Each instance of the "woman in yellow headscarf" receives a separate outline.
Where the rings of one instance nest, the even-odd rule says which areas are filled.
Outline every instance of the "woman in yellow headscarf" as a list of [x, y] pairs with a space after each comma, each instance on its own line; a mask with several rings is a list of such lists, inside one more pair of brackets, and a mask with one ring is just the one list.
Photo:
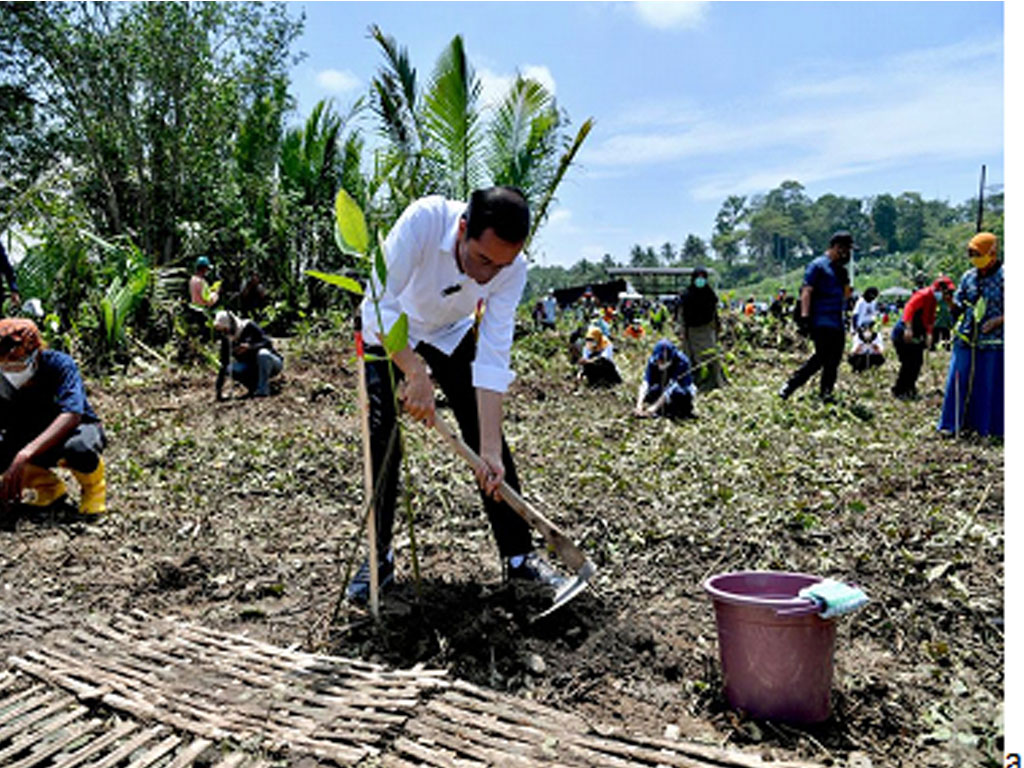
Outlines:
[[612, 344], [600, 329], [592, 325], [587, 332], [585, 339], [585, 343], [580, 360], [580, 376], [585, 377], [590, 386], [609, 386], [621, 383], [622, 379], [614, 360], [614, 350]]
[[998, 240], [993, 233], [980, 232], [970, 240], [966, 253], [973, 266], [963, 274], [953, 302], [962, 312], [954, 337], [953, 349], [939, 429], [951, 433], [967, 430], [982, 435], [1004, 436], [1004, 282]]

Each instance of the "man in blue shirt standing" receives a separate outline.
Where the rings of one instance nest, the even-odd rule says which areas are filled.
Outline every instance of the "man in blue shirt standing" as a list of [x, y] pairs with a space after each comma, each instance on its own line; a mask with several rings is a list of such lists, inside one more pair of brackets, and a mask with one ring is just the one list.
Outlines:
[[800, 294], [800, 310], [797, 320], [801, 333], [810, 335], [815, 349], [814, 353], [782, 386], [778, 393], [784, 400], [820, 370], [820, 397], [825, 402], [834, 402], [833, 391], [845, 345], [843, 310], [851, 290], [846, 265], [850, 259], [853, 248], [853, 237], [848, 231], [839, 231], [832, 235], [827, 252], [810, 262], [806, 270]]

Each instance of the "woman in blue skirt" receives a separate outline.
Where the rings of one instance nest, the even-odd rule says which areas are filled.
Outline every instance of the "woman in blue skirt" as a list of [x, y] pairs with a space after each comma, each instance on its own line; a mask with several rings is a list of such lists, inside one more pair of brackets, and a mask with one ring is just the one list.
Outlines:
[[969, 431], [984, 436], [988, 435], [1002, 437], [1004, 433], [1004, 281], [997, 237], [991, 233], [982, 232], [974, 236], [968, 244], [968, 255], [973, 265], [961, 278], [954, 302], [962, 312], [954, 337], [953, 349], [939, 429], [951, 433]]

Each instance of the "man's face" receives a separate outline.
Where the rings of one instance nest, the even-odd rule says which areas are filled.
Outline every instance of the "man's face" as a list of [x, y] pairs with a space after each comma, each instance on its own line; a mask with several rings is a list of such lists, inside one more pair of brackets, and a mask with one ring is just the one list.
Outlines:
[[459, 264], [464, 273], [480, 284], [487, 284], [497, 275], [500, 270], [512, 263], [520, 251], [523, 243], [510, 243], [503, 240], [495, 234], [492, 228], [485, 229], [478, 238], [466, 238], [467, 227], [465, 219], [460, 220], [456, 252]]
[[830, 252], [832, 261], [837, 262], [841, 264], [845, 264], [849, 262], [852, 250], [852, 244], [845, 241], [839, 241], [830, 247]]
[[4, 376], [12, 386], [17, 389], [28, 383], [34, 375], [38, 366], [38, 349], [28, 354], [21, 352], [13, 352], [4, 356], [0, 363], [0, 375]]

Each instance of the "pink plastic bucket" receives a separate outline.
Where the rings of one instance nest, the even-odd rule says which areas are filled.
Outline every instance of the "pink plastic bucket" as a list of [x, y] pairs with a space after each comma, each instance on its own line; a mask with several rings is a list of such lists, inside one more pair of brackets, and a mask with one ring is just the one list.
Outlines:
[[797, 596], [800, 590], [822, 580], [806, 574], [778, 572], [735, 572], [713, 576], [703, 584], [714, 604], [726, 698], [731, 706], [757, 718], [803, 723], [821, 722], [829, 717], [835, 636], [835, 620], [821, 620], [815, 603]]

